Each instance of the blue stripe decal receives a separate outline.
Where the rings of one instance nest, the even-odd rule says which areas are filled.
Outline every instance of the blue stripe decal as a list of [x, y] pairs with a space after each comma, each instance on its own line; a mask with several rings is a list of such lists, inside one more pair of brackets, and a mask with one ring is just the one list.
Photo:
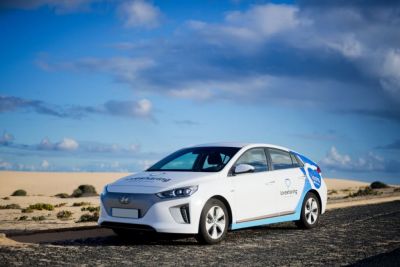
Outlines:
[[[308, 178], [306, 177], [304, 186], [303, 191], [296, 208], [295, 213], [288, 215], [281, 216], [270, 218], [240, 223], [235, 223], [231, 225], [231, 229], [234, 230], [244, 228], [252, 227], [256, 226], [272, 224], [277, 223], [291, 221], [299, 220], [300, 218], [303, 201], [306, 194], [312, 188]], [[303, 172], [304, 172], [303, 168], [301, 168]]]
[[[310, 178], [313, 183], [315, 187], [315, 188], [319, 189], [321, 187], [322, 179], [321, 175], [315, 170], [311, 168], [307, 168], [308, 176], [303, 168], [301, 168], [304, 174]], [[314, 162], [308, 158], [298, 153], [292, 151], [292, 153], [296, 154], [305, 164], [309, 164], [315, 166], [315, 168], [318, 168], [318, 165]]]

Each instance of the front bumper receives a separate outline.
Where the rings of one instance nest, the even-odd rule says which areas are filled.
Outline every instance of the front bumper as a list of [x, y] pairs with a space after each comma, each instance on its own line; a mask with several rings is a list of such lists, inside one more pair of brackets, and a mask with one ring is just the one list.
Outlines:
[[[199, 199], [196, 198], [196, 193], [190, 197], [155, 201], [148, 206], [146, 212], [141, 215], [138, 219], [117, 217], [111, 216], [111, 205], [117, 205], [116, 207], [121, 208], [121, 206], [116, 204], [110, 204], [107, 201], [107, 195], [101, 197], [100, 206], [100, 216], [98, 222], [100, 226], [111, 228], [128, 228], [142, 230], [153, 230], [162, 233], [196, 234], [198, 233], [198, 224], [201, 211], [202, 203]], [[180, 207], [187, 206], [189, 213], [189, 222], [186, 222], [181, 214]], [[150, 196], [144, 196], [144, 198], [148, 198]]]

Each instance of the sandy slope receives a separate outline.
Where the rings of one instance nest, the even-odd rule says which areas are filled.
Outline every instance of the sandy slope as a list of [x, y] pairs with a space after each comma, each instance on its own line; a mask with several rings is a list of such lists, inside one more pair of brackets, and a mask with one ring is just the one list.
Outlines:
[[87, 173], [69, 172], [65, 173], [57, 172], [26, 172], [4, 171], [0, 171], [0, 196], [8, 196], [18, 189], [23, 189], [27, 191], [29, 195], [42, 195], [51, 196], [60, 193], [66, 193], [71, 194], [80, 184], [89, 184], [95, 186], [98, 193], [102, 191], [104, 185], [124, 176], [128, 175], [128, 173]]

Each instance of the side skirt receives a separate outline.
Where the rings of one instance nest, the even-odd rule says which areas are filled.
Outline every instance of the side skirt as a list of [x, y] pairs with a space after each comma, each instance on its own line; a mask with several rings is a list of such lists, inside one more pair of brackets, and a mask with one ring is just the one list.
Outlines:
[[286, 213], [284, 213], [288, 215], [279, 215], [274, 217], [268, 216], [268, 218], [252, 220], [250, 221], [243, 221], [235, 223], [231, 225], [231, 229], [233, 230], [251, 227], [265, 225], [284, 222], [291, 221], [299, 220], [300, 218], [300, 212], [290, 212], [290, 214]]

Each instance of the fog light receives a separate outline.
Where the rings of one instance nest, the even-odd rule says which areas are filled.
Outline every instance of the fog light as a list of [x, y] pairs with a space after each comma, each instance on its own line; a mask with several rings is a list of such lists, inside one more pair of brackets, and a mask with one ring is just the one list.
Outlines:
[[190, 216], [189, 209], [189, 205], [184, 205], [180, 207], [180, 211], [183, 219], [185, 223], [190, 223]]

